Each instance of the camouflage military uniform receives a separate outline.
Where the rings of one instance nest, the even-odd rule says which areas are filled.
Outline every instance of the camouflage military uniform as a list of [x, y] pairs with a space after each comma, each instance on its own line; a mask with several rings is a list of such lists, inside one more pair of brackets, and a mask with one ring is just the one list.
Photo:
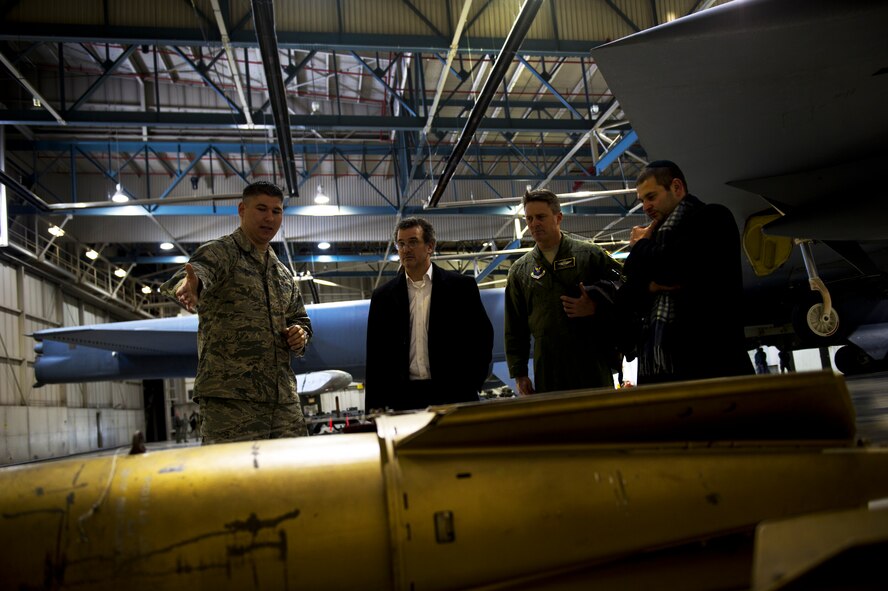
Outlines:
[[[311, 336], [312, 330], [300, 293], [292, 275], [269, 246], [266, 259], [241, 230], [206, 243], [195, 252], [190, 262], [201, 283], [199, 298], [198, 366], [194, 389], [203, 417], [202, 434], [205, 442], [259, 439], [281, 436], [301, 436], [307, 433], [296, 391], [296, 382], [290, 363], [291, 352], [284, 337], [286, 327], [298, 324]], [[176, 286], [185, 274], [183, 269], [160, 288], [165, 295], [175, 298]], [[253, 421], [245, 421], [244, 416], [264, 412]]]
[[553, 264], [548, 262], [538, 246], [514, 263], [509, 271], [505, 297], [505, 351], [510, 374], [514, 378], [526, 376], [531, 336], [534, 342], [534, 390], [539, 392], [608, 386], [613, 386], [611, 362], [615, 353], [609, 302], [597, 292], [590, 293], [599, 305], [594, 316], [582, 318], [568, 318], [559, 299], [563, 295], [579, 297], [579, 282], [587, 288], [598, 286], [613, 293], [613, 283], [619, 280], [620, 265], [596, 245], [578, 240], [563, 234]]

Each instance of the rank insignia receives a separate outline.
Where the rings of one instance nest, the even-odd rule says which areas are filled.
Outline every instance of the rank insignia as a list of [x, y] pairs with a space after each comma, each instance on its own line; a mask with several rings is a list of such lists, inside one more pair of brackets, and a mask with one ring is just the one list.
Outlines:
[[555, 270], [560, 270], [572, 268], [576, 267], [576, 257], [567, 258], [555, 261], [553, 264]]
[[546, 272], [545, 268], [541, 265], [535, 265], [531, 273], [531, 277], [536, 280], [540, 279], [544, 276]]

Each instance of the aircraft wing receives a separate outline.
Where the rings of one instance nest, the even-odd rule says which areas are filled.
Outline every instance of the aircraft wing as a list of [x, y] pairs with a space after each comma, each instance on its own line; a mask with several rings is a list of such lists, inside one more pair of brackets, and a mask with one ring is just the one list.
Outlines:
[[[885, 140], [888, 135], [888, 53], [884, 27], [888, 20], [888, 3], [872, 0], [855, 0], [839, 3], [826, 0], [751, 0], [721, 5], [607, 44], [592, 53], [652, 159], [670, 158], [684, 168], [690, 191], [705, 201], [723, 203], [733, 210], [741, 226], [748, 216], [772, 203], [794, 219], [780, 220], [794, 236], [818, 239], [888, 239], [888, 215], [884, 206], [887, 189], [878, 172], [887, 155]], [[779, 177], [804, 172], [810, 183], [788, 187]], [[820, 222], [826, 217], [834, 222], [825, 226]], [[830, 203], [828, 210], [819, 209], [824, 202]]]
[[133, 355], [197, 355], [197, 316], [186, 316], [170, 318], [110, 323], [43, 330], [37, 332], [32, 336], [39, 341], [53, 341], [74, 346], [81, 346]]
[[[37, 342], [35, 350], [38, 354], [34, 365], [37, 384], [64, 383], [110, 380], [192, 377], [196, 374], [198, 316], [132, 321], [42, 330], [31, 335]], [[313, 336], [306, 354], [291, 361], [294, 372], [300, 375], [319, 373], [331, 379], [337, 378], [337, 373], [360, 379], [364, 376], [367, 318], [369, 310], [369, 299], [343, 302], [307, 305], [306, 310], [312, 322]], [[482, 301], [494, 328], [493, 362], [505, 360], [503, 338], [504, 288], [481, 290]], [[317, 390], [322, 392], [327, 386], [317, 386]]]

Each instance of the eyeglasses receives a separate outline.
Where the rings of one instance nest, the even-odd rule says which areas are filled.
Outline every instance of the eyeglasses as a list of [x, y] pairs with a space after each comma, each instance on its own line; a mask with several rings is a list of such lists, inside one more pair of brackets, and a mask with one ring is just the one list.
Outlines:
[[412, 239], [406, 242], [398, 241], [395, 245], [396, 249], [400, 251], [408, 250], [412, 250], [425, 243], [416, 239]]

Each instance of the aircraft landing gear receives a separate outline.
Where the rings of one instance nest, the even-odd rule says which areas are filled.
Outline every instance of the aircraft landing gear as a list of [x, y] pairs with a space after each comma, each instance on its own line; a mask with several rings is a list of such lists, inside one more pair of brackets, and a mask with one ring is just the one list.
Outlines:
[[799, 245], [812, 291], [819, 293], [821, 302], [808, 302], [801, 305], [793, 315], [793, 326], [801, 340], [811, 342], [821, 341], [837, 334], [840, 326], [838, 311], [833, 307], [830, 294], [821, 278], [819, 277], [811, 249], [811, 240], [805, 239], [796, 239], [796, 243]]

